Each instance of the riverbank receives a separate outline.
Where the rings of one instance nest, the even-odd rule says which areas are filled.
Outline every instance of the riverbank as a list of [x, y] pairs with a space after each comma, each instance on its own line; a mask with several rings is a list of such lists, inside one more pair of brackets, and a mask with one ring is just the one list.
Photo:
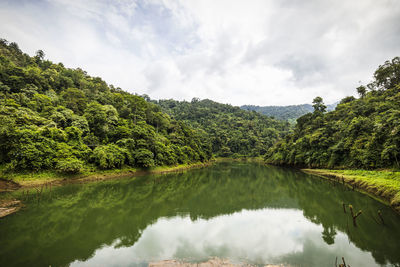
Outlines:
[[22, 188], [28, 188], [39, 187], [43, 185], [60, 185], [70, 183], [78, 183], [103, 180], [119, 178], [130, 176], [139, 176], [151, 174], [160, 174], [164, 173], [189, 170], [189, 169], [205, 167], [211, 165], [215, 161], [210, 161], [208, 162], [200, 162], [188, 164], [183, 164], [171, 166], [159, 166], [147, 170], [131, 168], [126, 168], [107, 170], [94, 170], [88, 171], [78, 174], [73, 174], [69, 175], [65, 174], [61, 174], [53, 171], [31, 172], [21, 173], [2, 174], [0, 182], [0, 192], [11, 191]]
[[366, 193], [384, 202], [392, 207], [396, 212], [400, 213], [400, 172], [385, 170], [376, 171], [358, 170], [339, 170], [317, 169], [302, 169], [304, 172], [330, 179], [346, 184], [355, 189]]

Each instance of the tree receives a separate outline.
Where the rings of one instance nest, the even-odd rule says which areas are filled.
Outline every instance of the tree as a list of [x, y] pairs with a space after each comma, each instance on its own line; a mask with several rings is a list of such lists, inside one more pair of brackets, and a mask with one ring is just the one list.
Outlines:
[[390, 61], [388, 60], [375, 71], [374, 76], [376, 83], [377, 87], [381, 86], [385, 89], [387, 89], [391, 88], [400, 83], [400, 57], [395, 57]]
[[45, 53], [44, 54], [43, 50], [37, 50], [35, 55], [35, 59], [38, 61], [36, 62], [41, 61], [44, 59]]
[[87, 99], [84, 93], [80, 90], [76, 88], [68, 88], [68, 89], [62, 92], [61, 95], [62, 102], [64, 106], [74, 111], [74, 113], [79, 114], [77, 115], [82, 115], [86, 107]]
[[127, 152], [125, 149], [121, 148], [114, 144], [109, 144], [107, 145], [99, 146], [95, 148], [92, 155], [92, 159], [96, 165], [100, 167], [102, 169], [107, 169], [118, 168], [122, 166], [125, 162]]
[[321, 113], [325, 112], [327, 107], [324, 105], [323, 100], [322, 98], [318, 96], [319, 97], [314, 98], [313, 102], [312, 102], [313, 104], [314, 112], [321, 112]]
[[146, 149], [142, 148], [137, 150], [136, 150], [134, 154], [136, 166], [143, 168], [149, 168], [154, 166], [154, 154], [150, 151]]
[[360, 96], [361, 98], [365, 97], [365, 95], [367, 91], [366, 87], [362, 85], [358, 87], [357, 88], [357, 92]]

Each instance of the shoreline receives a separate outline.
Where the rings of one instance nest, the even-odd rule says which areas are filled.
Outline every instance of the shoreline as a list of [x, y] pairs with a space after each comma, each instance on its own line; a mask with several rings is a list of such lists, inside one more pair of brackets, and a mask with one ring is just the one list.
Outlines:
[[263, 163], [261, 158], [252, 157], [246, 158], [239, 158], [219, 157], [211, 159], [207, 162], [200, 162], [167, 166], [158, 166], [147, 170], [145, 169], [128, 168], [104, 170], [98, 170], [87, 171], [82, 173], [69, 175], [60, 173], [53, 171], [32, 172], [12, 173], [4, 175], [0, 171], [0, 194], [3, 192], [10, 192], [22, 189], [26, 189], [38, 187], [45, 185], [51, 185], [56, 186], [71, 183], [81, 183], [94, 181], [98, 181], [128, 177], [141, 176], [155, 174], [161, 174], [165, 173], [183, 171], [191, 169], [206, 167], [218, 162], [258, 162]]
[[[85, 183], [130, 177], [178, 172], [194, 169], [207, 167], [219, 162], [261, 162], [261, 158], [224, 158], [215, 158], [207, 162], [200, 162], [189, 164], [184, 164], [173, 166], [161, 166], [148, 170], [136, 169], [132, 168], [108, 170], [98, 170], [87, 173], [67, 176], [62, 174], [57, 177], [57, 173], [53, 172], [26, 174], [13, 174], [6, 179], [0, 177], [0, 197], [0, 210], [5, 211], [0, 218], [13, 213], [19, 210], [19, 208], [15, 209], [17, 199], [7, 197], [6, 193], [25, 189], [38, 188], [46, 186], [61, 186], [73, 183]], [[299, 169], [303, 172], [345, 184], [355, 190], [368, 195], [390, 207], [400, 215], [400, 172], [386, 171], [342, 170], [316, 169]], [[7, 203], [14, 203], [8, 206]]]
[[[400, 172], [382, 171], [347, 170], [312, 169], [300, 169], [305, 173], [314, 175], [326, 179], [332, 180], [346, 185], [379, 201], [391, 207], [396, 213], [400, 214]], [[379, 174], [383, 176], [383, 178], [376, 178]], [[392, 180], [390, 178], [390, 176], [396, 177]]]
[[81, 183], [94, 181], [98, 181], [128, 177], [145, 176], [143, 175], [159, 174], [182, 171], [198, 168], [201, 168], [212, 165], [215, 161], [212, 160], [207, 162], [200, 162], [188, 164], [183, 164], [172, 166], [159, 166], [149, 170], [129, 168], [109, 170], [100, 170], [92, 172], [73, 175], [64, 175], [60, 174], [57, 178], [57, 173], [53, 172], [48, 172], [52, 175], [40, 179], [40, 174], [32, 174], [26, 178], [26, 174], [15, 174], [5, 179], [0, 179], [0, 192], [8, 192], [23, 189], [39, 187], [45, 185], [51, 185], [55, 186], [72, 183]]

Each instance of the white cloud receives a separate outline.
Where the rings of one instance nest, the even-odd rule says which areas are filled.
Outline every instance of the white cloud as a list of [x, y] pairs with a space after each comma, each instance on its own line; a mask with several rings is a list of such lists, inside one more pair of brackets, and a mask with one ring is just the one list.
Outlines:
[[129, 91], [141, 94], [145, 93], [154, 98], [190, 99], [194, 97], [208, 98], [224, 103], [270, 105], [298, 104], [312, 101], [315, 96], [320, 95], [329, 103], [354, 93], [359, 81], [369, 82], [375, 69], [386, 60], [400, 55], [400, 27], [397, 20], [400, 15], [400, 4], [397, 0], [372, 1], [294, 1], [250, 0], [245, 2], [228, 0], [152, 0], [88, 1], [44, 0], [33, 3], [29, 1], [7, 1], [0, 3], [0, 37], [19, 43], [22, 49], [32, 54], [39, 49], [43, 49], [50, 60], [63, 62], [67, 67], [80, 67], [92, 75], [101, 77], [110, 83]]

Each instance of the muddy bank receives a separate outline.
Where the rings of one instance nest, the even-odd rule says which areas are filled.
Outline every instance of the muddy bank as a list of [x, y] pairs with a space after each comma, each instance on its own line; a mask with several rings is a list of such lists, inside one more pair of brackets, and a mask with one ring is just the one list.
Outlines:
[[13, 213], [17, 212], [21, 207], [22, 206], [21, 201], [13, 199], [2, 199], [4, 200], [0, 200], [0, 218], [4, 217]]
[[0, 177], [0, 192], [8, 192], [13, 191], [20, 188], [21, 186], [19, 184], [9, 180], [1, 179]]

